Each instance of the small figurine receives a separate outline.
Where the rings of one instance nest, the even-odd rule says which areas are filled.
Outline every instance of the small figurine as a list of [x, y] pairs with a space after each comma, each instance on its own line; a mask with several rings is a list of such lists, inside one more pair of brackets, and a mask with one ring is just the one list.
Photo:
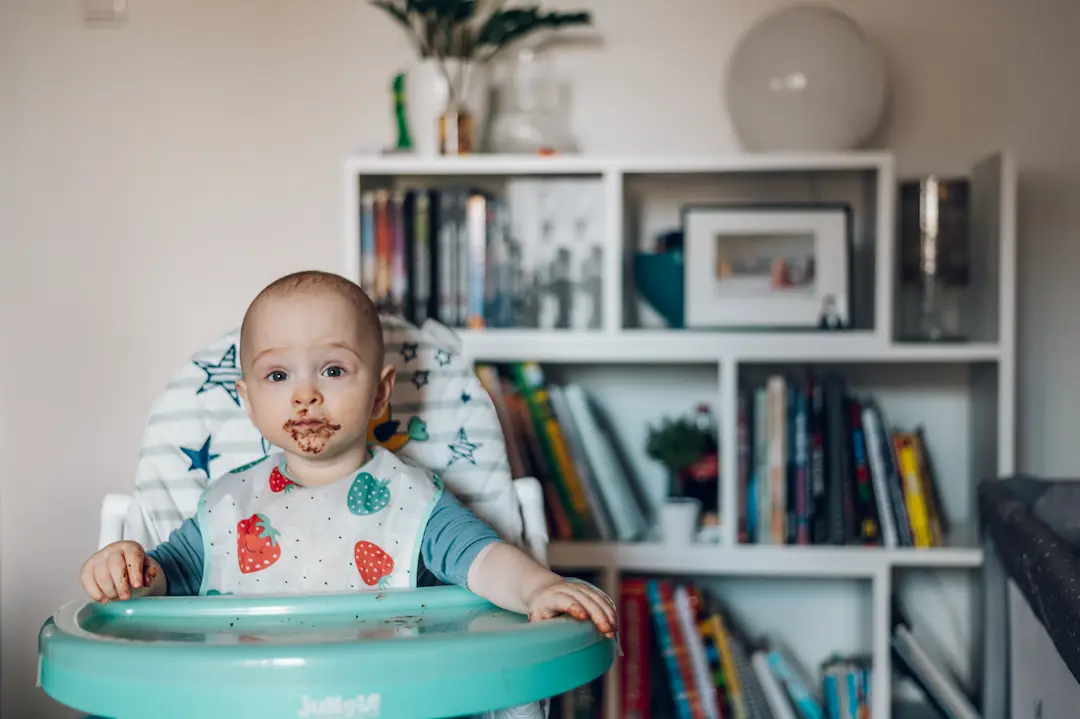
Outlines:
[[397, 129], [397, 142], [395, 151], [406, 152], [413, 150], [413, 144], [408, 126], [405, 99], [405, 86], [406, 78], [405, 73], [399, 73], [395, 75], [392, 85], [394, 109]]
[[838, 330], [843, 329], [843, 321], [837, 308], [835, 296], [830, 294], [825, 296], [823, 302], [823, 306], [818, 325], [820, 329]]

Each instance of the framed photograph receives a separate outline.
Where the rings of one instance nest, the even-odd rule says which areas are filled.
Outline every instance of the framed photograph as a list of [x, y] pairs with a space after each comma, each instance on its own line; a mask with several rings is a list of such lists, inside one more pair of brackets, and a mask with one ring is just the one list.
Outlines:
[[686, 328], [846, 328], [850, 327], [851, 211], [848, 205], [809, 204], [805, 205], [724, 205], [690, 206], [683, 209], [685, 270], [684, 294]]

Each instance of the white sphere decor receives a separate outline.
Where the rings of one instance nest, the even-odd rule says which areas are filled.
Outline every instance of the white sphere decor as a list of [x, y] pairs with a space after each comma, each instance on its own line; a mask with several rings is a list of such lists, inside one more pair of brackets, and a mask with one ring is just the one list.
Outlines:
[[884, 57], [869, 37], [851, 18], [835, 9], [813, 5], [794, 5], [767, 16], [748, 31], [737, 45], [729, 63], [726, 90], [727, 108], [740, 142], [749, 150], [837, 151], [854, 149], [867, 140], [880, 124], [886, 103], [887, 75]]

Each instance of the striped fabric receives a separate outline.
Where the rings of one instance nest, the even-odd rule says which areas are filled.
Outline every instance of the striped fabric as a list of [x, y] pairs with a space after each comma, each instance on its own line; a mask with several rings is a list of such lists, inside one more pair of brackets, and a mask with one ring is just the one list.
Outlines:
[[[439, 473], [448, 488], [508, 541], [523, 545], [522, 518], [512, 486], [504, 439], [492, 402], [460, 351], [460, 341], [450, 329], [429, 320], [421, 330], [397, 318], [383, 317], [387, 362], [396, 368], [396, 383], [391, 398], [391, 414], [377, 432], [378, 439], [404, 459]], [[240, 377], [238, 358], [239, 329], [234, 329], [196, 352], [167, 385], [150, 412], [137, 469], [133, 504], [124, 526], [124, 536], [151, 548], [159, 544], [188, 517], [195, 515], [198, 499], [210, 480], [263, 456], [271, 449], [249, 420], [236, 393], [235, 382]]]

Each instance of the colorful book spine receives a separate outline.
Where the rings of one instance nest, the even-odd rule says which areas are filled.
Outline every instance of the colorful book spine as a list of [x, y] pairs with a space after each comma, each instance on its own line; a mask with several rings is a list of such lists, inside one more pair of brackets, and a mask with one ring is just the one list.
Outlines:
[[795, 543], [799, 545], [807, 545], [811, 543], [811, 516], [810, 479], [809, 472], [810, 458], [808, 416], [808, 403], [806, 393], [798, 387], [794, 387], [794, 459], [795, 513], [796, 522]]
[[410, 289], [413, 299], [414, 324], [421, 326], [429, 317], [429, 310], [431, 290], [431, 274], [432, 270], [431, 259], [431, 197], [427, 191], [420, 190], [415, 192], [412, 249], [413, 260]]
[[649, 719], [651, 694], [649, 657], [650, 637], [650, 612], [645, 579], [627, 578], [622, 581], [619, 596], [620, 605], [619, 618], [621, 626], [620, 634], [624, 649], [624, 654], [620, 661], [621, 708], [620, 716], [626, 719]]
[[377, 258], [374, 207], [375, 203], [375, 195], [373, 191], [366, 191], [361, 194], [361, 210], [360, 223], [361, 235], [360, 239], [361, 251], [361, 285], [368, 295], [374, 298], [376, 278], [376, 264]]
[[691, 678], [701, 703], [702, 712], [705, 719], [722, 719], [716, 686], [711, 677], [703, 643], [697, 627], [696, 611], [692, 602], [689, 591], [685, 585], [679, 585], [674, 588], [673, 598], [676, 627], [687, 650]]
[[512, 371], [532, 414], [535, 427], [548, 462], [548, 469], [569, 515], [576, 539], [594, 539], [596, 535], [586, 494], [570, 457], [565, 438], [552, 410], [543, 371], [535, 361], [513, 364]]
[[717, 612], [712, 614], [703, 624], [703, 631], [707, 631], [712, 636], [717, 648], [727, 689], [728, 700], [732, 709], [733, 719], [752, 719], [740, 678], [731, 640], [723, 615]]
[[393, 253], [393, 244], [390, 213], [390, 198], [387, 190], [378, 190], [375, 194], [375, 207], [374, 205], [376, 254], [374, 292], [372, 298], [379, 309], [384, 309], [389, 300], [391, 287], [391, 260]]
[[771, 520], [772, 510], [772, 497], [769, 479], [769, 415], [767, 391], [763, 388], [758, 388], [754, 394], [755, 408], [754, 415], [755, 419], [753, 448], [754, 452], [754, 483], [757, 489], [757, 543], [762, 544], [772, 544]]
[[488, 210], [485, 195], [474, 193], [468, 196], [466, 211], [466, 235], [467, 245], [462, 264], [465, 269], [466, 303], [466, 326], [473, 329], [482, 329], [485, 325], [486, 272]]
[[649, 580], [647, 584], [647, 593], [658, 644], [667, 672], [671, 693], [679, 719], [698, 719], [702, 716], [699, 698], [694, 687], [690, 670], [686, 647], [681, 640], [674, 614], [671, 587], [666, 581]]
[[406, 259], [406, 232], [404, 208], [405, 200], [403, 191], [397, 189], [390, 197], [391, 239], [390, 276], [390, 295], [389, 310], [393, 313], [403, 313], [405, 304], [405, 294], [407, 290]]
[[865, 545], [877, 545], [881, 543], [881, 533], [874, 498], [874, 492], [871, 480], [863, 426], [861, 406], [857, 401], [849, 400], [848, 405], [851, 434], [852, 457], [855, 483], [855, 504], [858, 523], [858, 536]]
[[777, 679], [785, 689], [789, 698], [802, 719], [825, 719], [820, 706], [815, 700], [804, 683], [794, 672], [784, 656], [778, 650], [771, 650], [768, 654], [768, 660], [770, 667]]
[[928, 548], [933, 546], [926, 500], [919, 475], [918, 467], [919, 463], [914, 447], [914, 435], [907, 433], [894, 433], [893, 439], [898, 465], [904, 488], [904, 496], [916, 548]]
[[748, 397], [746, 391], [739, 391], [738, 396], [737, 418], [738, 484], [738, 495], [740, 506], [740, 511], [738, 515], [738, 541], [743, 544], [753, 542], [754, 507], [751, 501], [753, 489], [750, 478], [749, 418]]
[[768, 483], [771, 505], [768, 526], [771, 545], [782, 545], [786, 543], [787, 531], [787, 472], [786, 449], [787, 421], [787, 399], [786, 384], [783, 377], [775, 376], [769, 379], [767, 383], [768, 413]]

